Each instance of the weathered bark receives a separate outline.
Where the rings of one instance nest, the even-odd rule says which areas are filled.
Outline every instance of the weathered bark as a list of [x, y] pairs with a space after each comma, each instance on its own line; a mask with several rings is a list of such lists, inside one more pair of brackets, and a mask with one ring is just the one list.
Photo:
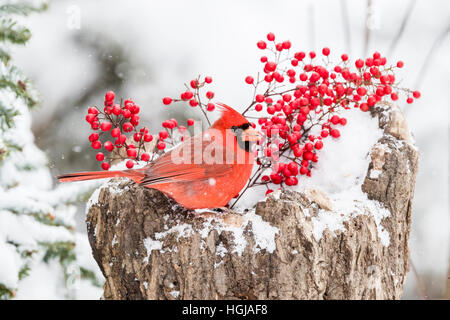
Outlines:
[[[244, 215], [233, 212], [218, 214], [195, 214], [182, 208], [158, 191], [142, 188], [130, 182], [115, 180], [98, 192], [98, 201], [91, 205], [87, 217], [89, 238], [94, 256], [106, 278], [104, 289], [104, 299], [400, 299], [407, 271], [409, 256], [408, 244], [411, 221], [411, 206], [418, 163], [418, 153], [414, 146], [401, 111], [395, 108], [388, 112], [381, 107], [375, 111], [379, 116], [379, 123], [385, 134], [373, 148], [371, 154], [372, 159], [362, 188], [369, 198], [377, 201], [391, 213], [379, 222], [371, 212], [355, 214], [343, 222], [344, 228], [333, 232], [326, 228], [319, 239], [314, 231], [314, 222], [319, 212], [331, 211], [332, 203], [321, 190], [311, 190], [305, 193], [285, 192], [258, 203], [254, 213]], [[379, 236], [380, 229], [384, 228], [389, 234], [388, 246]], [[378, 170], [375, 176], [371, 170]]]

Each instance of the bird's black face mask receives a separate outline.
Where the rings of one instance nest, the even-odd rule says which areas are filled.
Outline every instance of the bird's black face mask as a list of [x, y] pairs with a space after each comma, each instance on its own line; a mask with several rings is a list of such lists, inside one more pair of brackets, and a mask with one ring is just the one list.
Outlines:
[[237, 142], [240, 148], [246, 151], [246, 152], [250, 152], [255, 142], [259, 140], [260, 139], [260, 135], [257, 131], [253, 129], [250, 123], [245, 123], [239, 126], [234, 126], [231, 128], [236, 137]]

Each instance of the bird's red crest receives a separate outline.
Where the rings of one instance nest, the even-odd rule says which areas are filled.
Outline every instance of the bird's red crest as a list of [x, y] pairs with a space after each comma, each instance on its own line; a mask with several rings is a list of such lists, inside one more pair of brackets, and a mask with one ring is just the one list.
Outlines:
[[241, 125], [249, 122], [244, 116], [237, 111], [230, 107], [222, 103], [216, 103], [218, 110], [220, 110], [221, 114], [222, 114], [220, 118], [214, 123], [212, 127], [218, 129], [229, 129], [234, 126], [239, 126]]

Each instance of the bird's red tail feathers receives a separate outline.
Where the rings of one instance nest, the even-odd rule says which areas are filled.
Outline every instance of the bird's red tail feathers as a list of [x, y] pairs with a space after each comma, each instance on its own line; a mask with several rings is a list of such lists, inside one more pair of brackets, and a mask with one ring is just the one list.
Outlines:
[[68, 174], [64, 174], [56, 177], [61, 182], [81, 181], [99, 179], [117, 177], [127, 177], [135, 181], [135, 182], [139, 182], [144, 176], [144, 174], [136, 170], [125, 170], [121, 171], [103, 171], [81, 172]]

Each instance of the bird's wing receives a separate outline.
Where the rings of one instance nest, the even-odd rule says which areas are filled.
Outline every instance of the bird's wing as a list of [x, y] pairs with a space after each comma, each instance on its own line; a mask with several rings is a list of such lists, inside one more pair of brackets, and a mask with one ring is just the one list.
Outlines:
[[[175, 182], [186, 182], [204, 180], [229, 175], [233, 169], [233, 161], [227, 160], [227, 156], [233, 155], [233, 150], [226, 147], [213, 141], [206, 141], [201, 135], [188, 139], [179, 146], [159, 158], [154, 162], [145, 168], [145, 177], [141, 180], [140, 185], [147, 186], [157, 184]], [[198, 144], [200, 139], [202, 144]]]

